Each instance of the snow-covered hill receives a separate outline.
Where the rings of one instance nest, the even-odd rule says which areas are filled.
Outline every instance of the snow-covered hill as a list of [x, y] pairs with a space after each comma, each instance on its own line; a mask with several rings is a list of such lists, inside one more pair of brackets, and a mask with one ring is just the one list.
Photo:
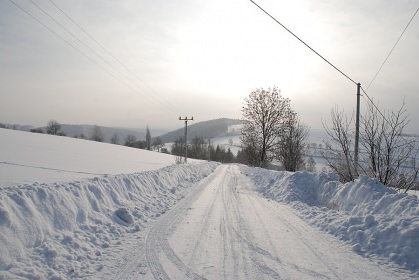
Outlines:
[[[128, 259], [113, 259], [122, 250], [143, 250], [145, 233], [152, 225], [178, 204], [194, 190], [199, 181], [212, 174], [219, 164], [191, 160], [188, 165], [176, 165], [172, 156], [114, 145], [56, 136], [43, 135], [0, 129], [0, 273], [0, 279], [62, 279], [86, 277], [94, 279], [111, 264], [121, 269], [127, 266]], [[417, 197], [397, 193], [366, 177], [347, 184], [340, 184], [334, 174], [298, 172], [294, 173], [269, 171], [262, 169], [239, 166], [239, 170], [254, 182], [255, 190], [269, 200], [290, 206], [301, 219], [349, 244], [356, 253], [364, 258], [380, 260], [382, 265], [402, 272], [403, 278], [419, 278], [419, 205]]]
[[[27, 183], [31, 184], [36, 182], [41, 183], [80, 179], [103, 175], [112, 175], [124, 173], [131, 173], [158, 169], [175, 163], [174, 157], [169, 155], [122, 146], [79, 139], [4, 129], [0, 129], [0, 186], [6, 186]], [[198, 162], [191, 159], [190, 162]]]

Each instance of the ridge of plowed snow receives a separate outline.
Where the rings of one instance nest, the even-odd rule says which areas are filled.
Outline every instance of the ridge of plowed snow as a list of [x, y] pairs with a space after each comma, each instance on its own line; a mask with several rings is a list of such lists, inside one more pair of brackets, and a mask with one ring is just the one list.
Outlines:
[[417, 272], [419, 268], [418, 252], [419, 248], [419, 206], [418, 197], [399, 193], [383, 185], [376, 180], [363, 176], [353, 182], [343, 184], [338, 181], [337, 175], [332, 173], [286, 172], [278, 172], [256, 168], [243, 168], [244, 172], [255, 181], [259, 192], [266, 197], [291, 205], [296, 211], [299, 216], [320, 228], [353, 245], [353, 250], [362, 255], [375, 255], [394, 262], [403, 267]]
[[214, 162], [188, 165], [172, 165], [159, 170], [125, 175], [103, 176], [66, 183], [24, 185], [2, 188], [0, 195], [0, 242], [1, 246], [0, 263], [0, 277], [11, 278], [21, 277], [26, 278], [49, 278], [62, 279], [85, 276], [102, 269], [94, 265], [106, 248], [117, 244], [124, 234], [142, 230], [149, 221], [153, 221], [170, 208], [180, 199], [186, 191], [198, 181], [212, 173], [217, 166]]

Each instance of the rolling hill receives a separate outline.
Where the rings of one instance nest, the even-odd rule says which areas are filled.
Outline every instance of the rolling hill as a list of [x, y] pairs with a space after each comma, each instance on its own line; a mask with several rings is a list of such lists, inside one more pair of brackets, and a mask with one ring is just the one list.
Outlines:
[[[219, 118], [221, 119], [217, 119], [195, 123], [188, 123], [188, 136], [187, 134], [188, 141], [192, 139], [197, 136], [202, 138], [215, 137], [231, 136], [240, 134], [240, 131], [237, 129], [231, 129], [232, 126], [238, 125], [242, 124], [242, 121], [237, 119]], [[180, 137], [184, 137], [184, 128], [181, 128], [159, 136], [165, 144], [166, 143], [173, 142]]]

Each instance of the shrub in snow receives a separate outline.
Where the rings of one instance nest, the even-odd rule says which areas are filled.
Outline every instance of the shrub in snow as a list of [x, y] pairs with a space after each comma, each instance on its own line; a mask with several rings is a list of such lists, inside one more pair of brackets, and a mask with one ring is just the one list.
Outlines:
[[125, 208], [119, 208], [119, 209], [115, 211], [115, 215], [120, 219], [125, 222], [129, 224], [132, 224], [134, 221], [133, 217], [129, 211]]

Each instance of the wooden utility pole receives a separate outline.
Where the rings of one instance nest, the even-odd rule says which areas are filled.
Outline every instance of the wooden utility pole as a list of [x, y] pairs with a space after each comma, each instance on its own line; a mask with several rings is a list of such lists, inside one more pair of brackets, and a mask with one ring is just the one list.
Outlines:
[[355, 169], [357, 172], [358, 167], [358, 163], [359, 147], [359, 136], [360, 118], [360, 90], [361, 84], [359, 83], [357, 83], [357, 102], [356, 117], [356, 121], [355, 140], [355, 153], [354, 157], [355, 163]]
[[179, 120], [184, 120], [185, 122], [185, 137], [184, 135], [185, 139], [185, 158], [184, 162], [187, 163], [187, 123], [190, 119], [191, 120], [193, 121], [193, 117], [189, 119], [188, 118], [188, 117], [183, 118], [179, 117]]

